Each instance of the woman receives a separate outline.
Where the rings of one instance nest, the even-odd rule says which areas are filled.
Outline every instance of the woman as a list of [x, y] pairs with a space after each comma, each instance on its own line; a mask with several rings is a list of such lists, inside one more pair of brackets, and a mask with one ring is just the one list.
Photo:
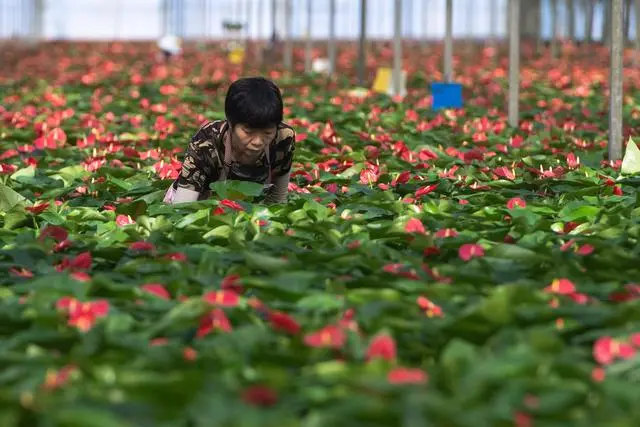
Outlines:
[[291, 127], [283, 123], [283, 103], [280, 90], [272, 81], [259, 77], [240, 79], [231, 84], [226, 95], [225, 104], [225, 119], [204, 124], [193, 137], [186, 151], [179, 177], [172, 185], [165, 196], [164, 202], [172, 204], [202, 200], [210, 196], [209, 185], [214, 182], [227, 180], [237, 180], [248, 181], [264, 184], [267, 191], [265, 201], [269, 203], [283, 203], [287, 201], [288, 189], [295, 145], [295, 132]]

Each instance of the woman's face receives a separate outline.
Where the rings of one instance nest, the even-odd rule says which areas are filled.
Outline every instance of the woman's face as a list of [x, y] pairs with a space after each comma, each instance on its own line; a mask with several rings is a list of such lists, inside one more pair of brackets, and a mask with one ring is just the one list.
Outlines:
[[245, 163], [256, 161], [267, 145], [271, 143], [275, 138], [277, 134], [277, 126], [261, 129], [253, 129], [242, 124], [238, 124], [232, 128], [232, 144], [237, 153], [238, 161]]

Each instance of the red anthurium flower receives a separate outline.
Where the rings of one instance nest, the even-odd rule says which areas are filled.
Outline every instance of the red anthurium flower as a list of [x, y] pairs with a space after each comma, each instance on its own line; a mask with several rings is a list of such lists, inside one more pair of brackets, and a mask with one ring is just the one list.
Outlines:
[[9, 271], [10, 274], [14, 276], [26, 278], [30, 278], [34, 277], [34, 274], [30, 271], [24, 268], [16, 269], [18, 268], [11, 268]]
[[197, 337], [202, 337], [207, 335], [215, 330], [219, 330], [225, 332], [229, 332], [233, 329], [223, 310], [218, 308], [216, 308], [206, 315], [201, 318], [200, 326], [197, 332]]
[[383, 271], [389, 273], [408, 278], [414, 280], [419, 280], [419, 277], [417, 273], [414, 269], [407, 269], [405, 265], [397, 263], [395, 264], [388, 264], [383, 267]]
[[630, 359], [635, 356], [637, 350], [630, 345], [631, 344], [621, 342], [610, 337], [602, 337], [597, 339], [593, 347], [593, 355], [595, 360], [602, 365], [608, 365], [614, 362], [616, 358]]
[[226, 199], [220, 201], [220, 205], [227, 207], [236, 211], [244, 211], [245, 209], [238, 203], [234, 201]]
[[346, 341], [346, 334], [343, 329], [335, 325], [329, 325], [316, 332], [306, 335], [304, 339], [305, 344], [310, 347], [323, 348], [331, 348], [338, 349], [342, 347]]
[[166, 255], [165, 254], [165, 258], [169, 260], [183, 262], [187, 260], [187, 258], [185, 254], [181, 253], [171, 253]]
[[558, 294], [563, 295], [568, 295], [572, 294], [576, 292], [576, 288], [573, 282], [568, 279], [564, 278], [554, 279], [551, 284], [551, 285], [544, 289], [546, 292]]
[[280, 330], [293, 335], [297, 334], [300, 330], [300, 325], [290, 316], [285, 313], [277, 311], [273, 311], [268, 313], [268, 319], [271, 325], [274, 330]]
[[210, 304], [218, 306], [233, 307], [237, 306], [239, 303], [239, 298], [238, 294], [232, 291], [226, 290], [222, 290], [218, 291], [213, 291], [206, 293], [203, 297], [204, 300]]
[[435, 185], [431, 185], [423, 187], [419, 189], [415, 192], [415, 197], [418, 198], [423, 196], [429, 194], [437, 189], [438, 185], [439, 184], [433, 184]]
[[606, 371], [601, 367], [594, 367], [592, 371], [592, 379], [596, 382], [600, 382], [604, 381], [606, 375]]
[[633, 300], [640, 298], [640, 285], [634, 284], [627, 284], [624, 291], [613, 292], [608, 298], [612, 301], [621, 302]]
[[509, 210], [513, 209], [517, 207], [524, 208], [527, 206], [526, 202], [522, 199], [518, 197], [516, 197], [511, 199], [507, 202], [507, 206]]
[[44, 203], [40, 204], [34, 204], [34, 206], [23, 208], [27, 211], [35, 215], [39, 214], [46, 210], [50, 205], [49, 203]]
[[409, 171], [403, 171], [400, 175], [393, 180], [392, 181], [391, 185], [394, 186], [398, 184], [405, 184], [410, 180], [411, 176], [411, 172]]
[[514, 415], [514, 423], [515, 427], [533, 427], [533, 422], [532, 417], [528, 414], [520, 411], [516, 411]]
[[73, 326], [83, 332], [86, 332], [92, 328], [98, 319], [107, 316], [109, 309], [109, 303], [105, 300], [99, 300], [86, 302], [82, 302], [70, 297], [63, 297], [58, 300], [56, 304], [57, 308], [67, 313], [68, 315], [68, 325]]
[[576, 240], [575, 239], [571, 239], [562, 245], [560, 248], [561, 251], [565, 252], [571, 248], [576, 242]]
[[586, 304], [589, 300], [589, 299], [588, 295], [581, 293], [577, 292], [569, 295], [569, 296], [572, 300], [578, 304], [582, 305]]
[[276, 404], [278, 400], [278, 396], [276, 392], [272, 389], [268, 387], [260, 385], [255, 385], [249, 387], [243, 391], [242, 396], [242, 400], [246, 403], [254, 406], [267, 407], [272, 406]]
[[68, 238], [68, 234], [67, 230], [62, 227], [58, 226], [49, 225], [42, 230], [38, 239], [42, 241], [48, 237], [53, 239], [58, 242], [64, 241]]
[[427, 382], [428, 378], [427, 374], [422, 370], [420, 369], [414, 369], [401, 367], [397, 367], [388, 372], [387, 379], [389, 383], [398, 385], [405, 384], [424, 384]]
[[376, 359], [382, 359], [388, 361], [395, 361], [396, 357], [396, 346], [395, 342], [391, 336], [385, 334], [381, 334], [372, 339], [367, 350], [366, 355], [366, 359], [369, 361]]
[[630, 338], [630, 342], [636, 347], [640, 347], [640, 333], [634, 333]]
[[580, 165], [580, 159], [573, 153], [569, 153], [566, 158], [569, 169], [575, 169], [579, 167]]
[[515, 180], [516, 176], [513, 170], [503, 166], [497, 168], [492, 172], [494, 172], [496, 176], [509, 180]]
[[60, 252], [73, 246], [73, 242], [69, 240], [64, 240], [54, 245], [53, 250], [55, 252]]
[[408, 233], [414, 233], [425, 234], [425, 230], [424, 226], [420, 220], [416, 218], [410, 218], [405, 226], [405, 231]]
[[171, 295], [163, 285], [159, 284], [151, 283], [153, 284], [146, 284], [141, 287], [143, 290], [160, 298], [167, 300], [171, 299]]
[[67, 365], [58, 370], [49, 370], [47, 371], [43, 387], [48, 390], [52, 390], [60, 388], [68, 382], [70, 376], [77, 370], [76, 366], [72, 365]]
[[116, 224], [120, 227], [122, 227], [133, 224], [136, 222], [128, 215], [118, 215], [116, 218]]
[[592, 245], [586, 244], [577, 249], [576, 253], [579, 255], [586, 256], [591, 254], [594, 252], [594, 248]]
[[483, 247], [477, 244], [464, 244], [459, 248], [458, 253], [460, 258], [465, 261], [468, 261], [474, 258], [483, 257], [484, 255], [484, 251]]
[[155, 249], [155, 245], [149, 242], [143, 241], [137, 241], [139, 242], [134, 242], [130, 244], [129, 249], [133, 251], [154, 251]]
[[151, 346], [163, 346], [168, 344], [169, 342], [168, 338], [164, 337], [159, 337], [151, 340], [150, 343]]
[[423, 310], [427, 317], [431, 318], [434, 317], [443, 317], [444, 315], [442, 309], [424, 296], [417, 297], [417, 303], [422, 310]]
[[435, 233], [435, 237], [440, 238], [452, 238], [458, 236], [458, 232], [454, 229], [448, 228], [439, 230]]
[[90, 281], [91, 280], [91, 276], [85, 272], [77, 271], [72, 273], [71, 272], [71, 276], [74, 280], [85, 283]]
[[229, 275], [224, 277], [221, 283], [221, 289], [233, 292], [239, 295], [244, 291], [243, 287], [240, 283], [241, 277], [238, 275]]
[[183, 351], [183, 356], [184, 360], [189, 362], [194, 361], [197, 357], [197, 351], [191, 347], [185, 347]]

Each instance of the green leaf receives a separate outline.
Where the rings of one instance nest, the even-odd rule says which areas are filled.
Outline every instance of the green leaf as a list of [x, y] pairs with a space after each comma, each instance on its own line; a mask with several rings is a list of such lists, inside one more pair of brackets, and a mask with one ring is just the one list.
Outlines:
[[[27, 200], [21, 195], [4, 184], [0, 183], [0, 211], [7, 212], [11, 210], [16, 206], [22, 204], [26, 204]], [[28, 203], [29, 205], [32, 203]]]

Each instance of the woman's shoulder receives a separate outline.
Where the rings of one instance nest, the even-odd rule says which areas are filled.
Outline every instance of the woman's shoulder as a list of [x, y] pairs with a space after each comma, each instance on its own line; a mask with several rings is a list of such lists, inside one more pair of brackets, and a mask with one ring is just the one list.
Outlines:
[[278, 141], [282, 141], [287, 140], [290, 138], [295, 140], [295, 131], [291, 126], [284, 122], [281, 122], [278, 132]]
[[223, 120], [217, 120], [213, 121], [210, 121], [203, 123], [191, 139], [195, 141], [216, 140], [220, 137], [225, 121]]

